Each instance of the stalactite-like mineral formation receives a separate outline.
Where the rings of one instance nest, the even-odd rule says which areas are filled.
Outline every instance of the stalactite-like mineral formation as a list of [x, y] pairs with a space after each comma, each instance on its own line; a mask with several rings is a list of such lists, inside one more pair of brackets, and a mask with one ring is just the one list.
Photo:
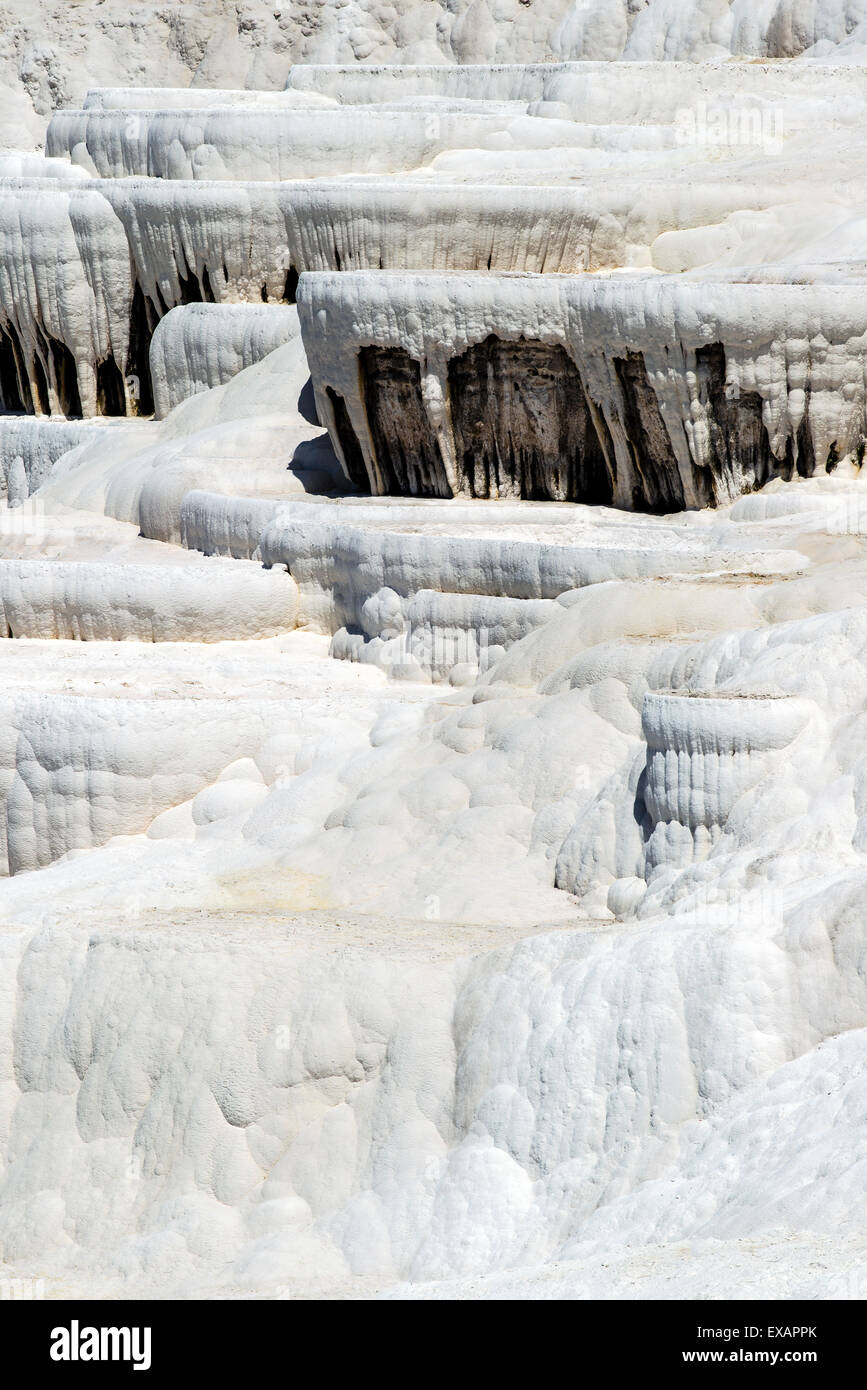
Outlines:
[[861, 1297], [867, 1287], [863, 1183], [867, 1099], [867, 489], [862, 475], [867, 432], [867, 0], [411, 0], [137, 7], [47, 4], [2, 26], [0, 88], [0, 1280], [42, 1280], [46, 1296], [144, 1297]]

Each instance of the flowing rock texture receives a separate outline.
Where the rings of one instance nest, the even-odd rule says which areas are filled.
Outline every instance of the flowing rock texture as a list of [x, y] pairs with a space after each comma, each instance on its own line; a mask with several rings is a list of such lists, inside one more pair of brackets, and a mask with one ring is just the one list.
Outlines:
[[0, 4], [0, 1181], [0, 1280], [40, 1280], [48, 1297], [864, 1298], [867, 1289], [863, 1203], [867, 1102], [867, 202], [867, 0], [417, 0], [118, 6]]

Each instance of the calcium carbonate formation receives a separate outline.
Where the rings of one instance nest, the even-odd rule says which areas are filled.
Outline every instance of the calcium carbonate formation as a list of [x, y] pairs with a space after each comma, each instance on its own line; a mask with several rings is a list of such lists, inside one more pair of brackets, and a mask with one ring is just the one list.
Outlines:
[[[327, 420], [350, 480], [365, 472], [372, 492], [438, 496], [514, 497], [606, 503], [665, 512], [727, 500], [779, 476], [832, 471], [842, 456], [862, 460], [865, 442], [865, 293], [859, 286], [745, 285], [649, 278], [358, 275], [306, 275], [298, 301], [322, 419]], [[403, 423], [411, 416], [415, 425], [407, 438]]]
[[100, 14], [86, 0], [79, 30], [49, 4], [39, 36], [22, 20], [0, 61], [0, 445], [0, 1052], [0, 1280], [42, 1279], [51, 1294], [250, 1297], [863, 1297], [867, 1267], [861, 1196], [867, 1085], [867, 753], [867, 504], [862, 470], [867, 432], [866, 4], [825, 0], [631, 5], [624, 0], [419, 0], [256, 9], [212, 0], [194, 16]]

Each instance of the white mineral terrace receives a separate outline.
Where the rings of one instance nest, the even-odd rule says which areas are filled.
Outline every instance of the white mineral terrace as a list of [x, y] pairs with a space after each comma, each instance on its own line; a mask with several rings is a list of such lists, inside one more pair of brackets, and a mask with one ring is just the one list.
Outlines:
[[867, 1284], [863, 1191], [867, 1087], [867, 484], [861, 474], [867, 437], [867, 0], [648, 0], [288, 3], [247, 25], [238, 6], [212, 0], [199, 28], [85, 4], [10, 25], [0, 57], [0, 1049], [0, 1280], [40, 1281], [48, 1298], [864, 1298]]
[[[835, 470], [841, 458], [862, 461], [867, 435], [867, 285], [743, 284], [648, 276], [417, 275], [367, 272], [305, 275], [299, 285], [299, 312], [320, 411], [351, 480], [366, 474], [372, 492], [407, 491], [429, 496], [528, 497], [601, 502], [665, 511], [730, 499], [777, 476]], [[410, 411], [416, 427], [407, 438], [401, 422]]]

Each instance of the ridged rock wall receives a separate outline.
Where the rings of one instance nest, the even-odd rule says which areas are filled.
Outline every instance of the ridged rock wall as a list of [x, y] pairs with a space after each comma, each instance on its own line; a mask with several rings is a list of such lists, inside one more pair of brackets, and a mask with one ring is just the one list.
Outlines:
[[[101, 178], [155, 177], [169, 179], [230, 179], [280, 180], [309, 177], [314, 169], [319, 176], [343, 174], [382, 174], [413, 170], [428, 163], [445, 150], [468, 150], [501, 147], [505, 132], [517, 140], [534, 138], [540, 123], [518, 110], [509, 120], [502, 112], [445, 110], [430, 116], [416, 109], [384, 110], [362, 105], [348, 121], [346, 108], [305, 110], [243, 107], [143, 110], [130, 117], [125, 111], [96, 109], [57, 112], [49, 127], [45, 149], [49, 157], [68, 157]], [[552, 128], [544, 133], [549, 143], [579, 147], [586, 142], [578, 127], [564, 123], [559, 132]]]
[[55, 105], [79, 102], [93, 82], [154, 82], [160, 78], [174, 86], [281, 88], [293, 63], [386, 64], [512, 64], [516, 57], [548, 66], [554, 60], [718, 59], [734, 54], [750, 57], [790, 58], [819, 43], [826, 54], [839, 44], [841, 58], [865, 48], [865, 0], [716, 0], [682, 0], [673, 8], [669, 0], [546, 0], [545, 6], [518, 0], [402, 0], [384, 6], [377, 0], [356, 0], [350, 5], [310, 4], [308, 0], [288, 0], [278, 8], [264, 10], [255, 0], [204, 0], [192, 10], [156, 8], [106, 11], [99, 0], [80, 0], [72, 26], [66, 2], [49, 0], [37, 11], [18, 9], [10, 14], [0, 74], [9, 96], [8, 139], [36, 139], [46, 115]]
[[649, 881], [660, 868], [679, 868], [706, 857], [725, 832], [726, 822], [737, 801], [773, 772], [775, 760], [795, 756], [791, 746], [809, 725], [811, 706], [806, 700], [748, 696], [681, 696], [674, 694], [647, 694], [642, 710], [642, 732], [647, 744], [646, 777], [640, 794], [648, 818], [645, 874]]
[[0, 200], [0, 410], [72, 415], [147, 413], [148, 405], [128, 379], [146, 380], [147, 334], [142, 319], [143, 305], [135, 302], [125, 231], [106, 200], [97, 191], [62, 184], [7, 193]]
[[297, 338], [299, 331], [297, 312], [293, 306], [244, 304], [228, 305], [195, 304], [174, 309], [160, 322], [153, 336], [150, 351], [150, 364], [155, 417], [161, 419], [183, 400], [229, 381], [242, 370], [259, 361], [280, 346]]
[[143, 833], [160, 813], [196, 795], [236, 759], [253, 755], [280, 726], [283, 710], [279, 702], [164, 698], [147, 700], [29, 694], [3, 697], [0, 713], [0, 876], [44, 867], [70, 851], [91, 848], [115, 836]]
[[[305, 504], [299, 508], [284, 506], [260, 531], [256, 553], [267, 565], [285, 565], [298, 585], [303, 620], [328, 633], [345, 626], [357, 631], [366, 627], [365, 605], [384, 589], [409, 602], [420, 590], [497, 599], [552, 600], [573, 590], [617, 579], [627, 580], [704, 572], [709, 562], [706, 554], [673, 543], [649, 549], [624, 543], [613, 548], [570, 544], [567, 524], [559, 544], [500, 537], [500, 518], [490, 517], [488, 535], [442, 535], [413, 533], [413, 517], [388, 529], [333, 520], [325, 507]], [[208, 505], [208, 497], [192, 493], [185, 516], [187, 543], [210, 552], [231, 541], [225, 530], [225, 513]], [[785, 571], [798, 561], [793, 554], [720, 549], [710, 564], [731, 573]], [[212, 531], [207, 522], [211, 514], [217, 521]], [[237, 539], [243, 547], [247, 539], [243, 533]]]
[[105, 437], [100, 433], [109, 422], [112, 428], [137, 429], [144, 421], [94, 421], [70, 420], [40, 416], [0, 415], [0, 499], [7, 498], [11, 506], [17, 505], [37, 490], [48, 478], [57, 460], [70, 450]]
[[689, 108], [712, 93], [714, 101], [737, 101], [742, 106], [762, 108], [787, 97], [796, 98], [791, 114], [796, 123], [808, 122], [810, 102], [827, 101], [830, 80], [841, 100], [863, 101], [862, 66], [817, 61], [805, 64], [752, 63], [715, 66], [709, 81], [709, 68], [671, 56], [661, 76], [656, 61], [615, 61], [518, 62], [443, 64], [294, 64], [286, 82], [290, 94], [330, 98], [344, 105], [431, 100], [479, 100], [522, 103], [542, 115], [563, 117], [595, 124], [672, 123], [683, 108]]
[[[834, 470], [844, 457], [859, 466], [864, 453], [867, 394], [867, 292], [859, 284], [785, 286], [650, 278], [363, 274], [307, 274], [299, 283], [298, 307], [319, 408], [350, 479], [366, 475], [372, 492], [586, 501], [661, 512], [725, 502], [772, 479]], [[408, 411], [415, 428], [401, 432], [400, 417]]]
[[0, 560], [0, 637], [106, 641], [197, 641], [206, 634], [210, 641], [271, 637], [295, 626], [297, 589], [287, 574], [220, 562], [176, 566], [166, 563], [131, 565], [54, 560]]
[[[664, 232], [716, 224], [740, 209], [786, 205], [799, 197], [798, 180], [720, 176], [713, 180], [690, 171], [672, 171], [669, 176], [626, 173], [613, 185], [585, 176], [557, 185], [438, 182], [424, 184], [406, 179], [251, 181], [160, 179], [88, 180], [87, 190], [105, 197], [126, 231], [136, 281], [154, 318], [188, 301], [291, 300], [298, 274], [306, 270], [490, 270], [568, 273], [646, 263], [652, 243]], [[7, 195], [29, 194], [17, 179]]]

